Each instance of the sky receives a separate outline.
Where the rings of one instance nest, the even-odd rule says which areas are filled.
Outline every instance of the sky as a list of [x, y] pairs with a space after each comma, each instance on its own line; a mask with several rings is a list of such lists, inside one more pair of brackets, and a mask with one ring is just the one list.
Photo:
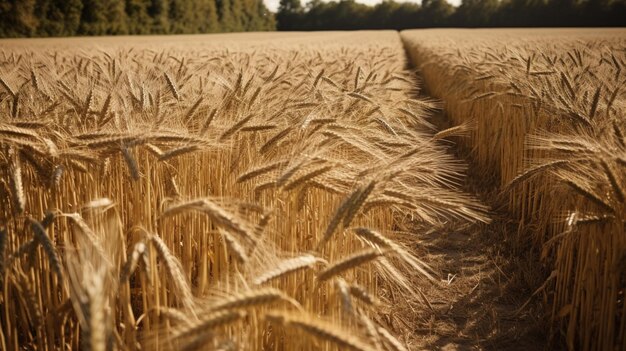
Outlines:
[[[263, 0], [265, 4], [270, 11], [276, 12], [280, 0]], [[378, 3], [382, 2], [382, 0], [356, 0], [356, 2], [363, 3], [369, 5], [374, 5]], [[450, 3], [455, 6], [457, 6], [460, 4], [461, 0], [446, 0]], [[421, 2], [421, 0], [396, 0], [394, 1], [401, 2]], [[308, 0], [301, 0], [301, 3], [305, 4]]]

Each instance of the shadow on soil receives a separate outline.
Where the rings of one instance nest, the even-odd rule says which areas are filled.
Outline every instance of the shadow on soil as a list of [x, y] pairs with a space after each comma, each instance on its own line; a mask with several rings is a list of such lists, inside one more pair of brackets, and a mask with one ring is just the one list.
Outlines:
[[[549, 327], [544, 316], [545, 308], [541, 298], [546, 299], [541, 293], [529, 300], [534, 291], [542, 284], [546, 276], [538, 261], [539, 254], [528, 245], [519, 244], [525, 233], [519, 233], [518, 226], [507, 214], [506, 208], [491, 189], [496, 189], [492, 180], [484, 177], [485, 173], [472, 164], [467, 151], [457, 145], [463, 144], [453, 138], [443, 141], [450, 144], [448, 151], [469, 165], [463, 190], [491, 207], [492, 223], [484, 225], [459, 226], [452, 222], [446, 229], [434, 231], [417, 230], [419, 234], [415, 246], [415, 252], [441, 274], [439, 284], [417, 283], [429, 300], [430, 307], [422, 305], [413, 306], [410, 315], [415, 335], [410, 338], [411, 348], [449, 351], [456, 350], [531, 350], [562, 349], [557, 345], [548, 342]], [[440, 131], [449, 127], [446, 115], [442, 112], [433, 116], [432, 121]]]

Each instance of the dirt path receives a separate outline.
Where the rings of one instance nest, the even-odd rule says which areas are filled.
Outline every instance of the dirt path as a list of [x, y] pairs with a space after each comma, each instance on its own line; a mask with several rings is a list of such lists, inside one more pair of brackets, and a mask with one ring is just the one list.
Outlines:
[[[421, 284], [424, 293], [428, 298], [431, 306], [415, 306], [412, 315], [415, 336], [411, 346], [416, 349], [453, 350], [546, 350], [548, 329], [542, 317], [543, 309], [540, 299], [536, 298], [521, 309], [536, 288], [541, 285], [542, 275], [530, 247], [521, 247], [512, 241], [518, 234], [517, 224], [507, 218], [506, 209], [498, 202], [496, 194], [489, 191], [495, 187], [479, 176], [466, 151], [459, 144], [459, 140], [453, 137], [444, 141], [450, 143], [449, 151], [468, 165], [467, 177], [463, 189], [491, 207], [492, 224], [458, 227], [452, 223], [444, 230], [434, 230], [419, 235], [416, 250], [436, 271], [441, 272], [441, 283], [436, 285]], [[433, 117], [432, 122], [442, 131], [450, 126], [444, 110]], [[427, 97], [428, 87], [422, 82], [422, 95]]]

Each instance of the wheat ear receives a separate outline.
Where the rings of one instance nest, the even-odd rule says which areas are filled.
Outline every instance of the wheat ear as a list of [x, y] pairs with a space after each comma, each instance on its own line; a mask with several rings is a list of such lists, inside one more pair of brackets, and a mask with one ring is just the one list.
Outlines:
[[35, 240], [42, 246], [48, 257], [50, 266], [60, 279], [62, 276], [62, 270], [61, 261], [58, 255], [55, 245], [49, 237], [41, 223], [29, 216], [27, 219], [35, 236]]
[[253, 290], [238, 294], [225, 299], [209, 306], [209, 311], [213, 312], [214, 311], [251, 308], [255, 306], [265, 305], [280, 301], [286, 301], [294, 303], [299, 307], [299, 304], [279, 290], [274, 288], [260, 288], [262, 289]]
[[319, 261], [319, 258], [312, 255], [305, 255], [285, 260], [279, 263], [275, 268], [264, 273], [254, 280], [254, 284], [258, 285], [266, 283], [278, 278], [310, 267]]
[[159, 236], [155, 235], [150, 235], [150, 240], [164, 263], [177, 297], [181, 300], [183, 306], [193, 311], [194, 303], [193, 296], [182, 267], [178, 259], [172, 254], [167, 246]]
[[326, 268], [319, 272], [317, 276], [318, 281], [322, 282], [327, 280], [347, 270], [368, 262], [373, 260], [383, 255], [384, 255], [384, 251], [377, 249], [368, 249], [356, 253], [330, 265]]
[[328, 341], [342, 348], [357, 351], [376, 351], [373, 347], [363, 342], [351, 331], [346, 330], [340, 326], [303, 314], [297, 314], [274, 311], [265, 313], [265, 318], [269, 321], [281, 324], [289, 327], [293, 327], [299, 329], [320, 339]]

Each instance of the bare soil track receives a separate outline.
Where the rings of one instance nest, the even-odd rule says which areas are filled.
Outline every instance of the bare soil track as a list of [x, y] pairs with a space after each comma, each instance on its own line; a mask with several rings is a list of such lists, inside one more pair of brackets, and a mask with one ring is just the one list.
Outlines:
[[[491, 208], [492, 223], [458, 226], [453, 223], [444, 231], [428, 231], [424, 234], [418, 234], [418, 239], [425, 258], [442, 276], [442, 285], [428, 287], [424, 292], [429, 298], [431, 307], [420, 310], [415, 329], [417, 348], [451, 351], [456, 350], [527, 350], [560, 349], [556, 341], [549, 345], [548, 325], [544, 315], [544, 306], [539, 298], [530, 296], [544, 282], [545, 274], [538, 265], [538, 254], [529, 246], [520, 248], [520, 241], [515, 239], [519, 234], [518, 223], [510, 219], [505, 205], [495, 190], [494, 179], [484, 178], [469, 156], [469, 151], [459, 145], [459, 136], [446, 139], [449, 144], [449, 152], [468, 165], [463, 190], [482, 201]], [[446, 115], [444, 102], [441, 110], [433, 116], [431, 121], [439, 131], [454, 127]], [[426, 85], [422, 82], [421, 97], [432, 99]]]

